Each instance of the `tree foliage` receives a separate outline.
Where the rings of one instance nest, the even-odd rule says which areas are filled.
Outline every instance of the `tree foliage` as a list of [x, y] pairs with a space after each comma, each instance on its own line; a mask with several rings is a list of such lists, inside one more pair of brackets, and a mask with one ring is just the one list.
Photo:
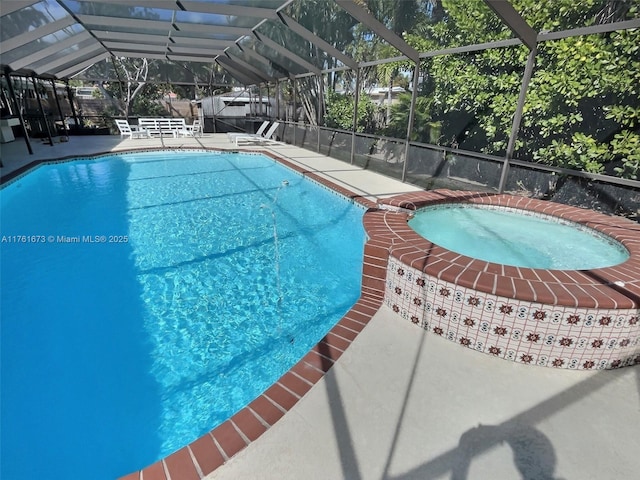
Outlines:
[[[355, 99], [354, 94], [343, 94], [329, 91], [327, 95], [327, 109], [325, 117], [325, 123], [328, 127], [348, 130], [352, 130]], [[366, 96], [359, 96], [356, 131], [362, 133], [371, 133], [376, 129], [373, 120], [376, 108], [372, 101]]]
[[522, 143], [517, 144], [518, 154], [536, 161], [599, 173], [606, 171], [607, 164], [614, 160], [615, 172], [629, 178], [637, 178], [640, 153], [637, 148], [640, 140], [638, 118], [640, 110], [640, 31], [622, 31], [609, 34], [570, 38], [547, 43], [542, 46], [537, 67], [528, 96], [522, 128]]
[[[521, 159], [592, 172], [608, 172], [635, 179], [640, 173], [639, 129], [640, 105], [640, 32], [635, 29], [601, 34], [567, 38], [540, 43], [524, 109], [524, 113], [513, 156]], [[435, 56], [421, 63], [422, 80], [416, 110], [416, 122], [411, 137], [425, 141], [430, 134], [424, 124], [437, 123], [441, 125], [440, 139], [457, 144], [466, 149], [504, 155], [507, 146], [528, 53], [524, 45], [463, 54]], [[512, 34], [483, 2], [476, 0], [443, 0], [432, 3], [431, 15], [423, 16], [403, 38], [420, 52], [510, 38]], [[534, 0], [513, 0], [514, 6], [536, 31], [555, 31], [638, 17], [639, 1], [613, 2], [560, 0], [552, 2], [541, 2]], [[407, 99], [402, 99], [394, 108], [386, 133], [406, 137]], [[404, 65], [387, 65], [380, 69], [382, 78], [394, 69], [409, 69], [411, 65], [406, 61]]]
[[[425, 143], [438, 144], [442, 143], [441, 126], [441, 122], [434, 121], [431, 115], [433, 99], [423, 96], [416, 98], [416, 103], [414, 109], [414, 125], [410, 137], [411, 140]], [[398, 102], [391, 107], [391, 116], [384, 134], [391, 137], [401, 138], [406, 137], [408, 128], [409, 114], [411, 103], [411, 94], [401, 94], [399, 98]]]
[[162, 107], [155, 101], [161, 98], [163, 93], [160, 85], [147, 83], [150, 65], [154, 60], [126, 58], [117, 58], [112, 62], [121, 81], [101, 82], [97, 84], [102, 94], [111, 102], [110, 114], [118, 116], [160, 116], [163, 112]]

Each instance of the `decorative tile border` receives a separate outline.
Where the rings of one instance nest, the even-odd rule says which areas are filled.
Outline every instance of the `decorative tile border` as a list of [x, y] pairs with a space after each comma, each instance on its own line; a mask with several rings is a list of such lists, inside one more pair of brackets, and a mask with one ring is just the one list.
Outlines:
[[[573, 207], [521, 197], [470, 192], [437, 190], [409, 194], [386, 199], [377, 211], [370, 211], [364, 216], [365, 229], [373, 241], [378, 241], [380, 249], [388, 252], [384, 303], [401, 317], [425, 329], [469, 348], [516, 362], [571, 369], [610, 369], [640, 363], [640, 225], [627, 220]], [[545, 270], [511, 267], [473, 259], [444, 249], [421, 237], [408, 226], [407, 221], [412, 211], [428, 205], [465, 202], [492, 206], [496, 208], [523, 209], [542, 216], [555, 216], [599, 231], [624, 245], [632, 255], [625, 263], [611, 267], [582, 271]]]
[[404, 319], [428, 331], [469, 348], [501, 358], [522, 363], [573, 369], [595, 369], [616, 368], [640, 363], [640, 336], [638, 309], [611, 310], [580, 308], [536, 303], [484, 293], [433, 277], [403, 263], [389, 256], [384, 303]]

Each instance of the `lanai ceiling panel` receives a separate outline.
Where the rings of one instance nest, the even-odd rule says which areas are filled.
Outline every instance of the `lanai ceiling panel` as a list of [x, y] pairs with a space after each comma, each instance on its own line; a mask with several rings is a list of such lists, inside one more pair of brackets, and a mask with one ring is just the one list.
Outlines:
[[[465, 2], [444, 2], [436, 1], [379, 3], [385, 8], [369, 10], [367, 2], [351, 0], [2, 0], [0, 7], [0, 64], [5, 73], [20, 73], [62, 78], [92, 71], [92, 61], [105, 63], [115, 57], [145, 58], [158, 62], [207, 65], [209, 81], [230, 80], [229, 74], [239, 82], [261, 82], [348, 67], [353, 69], [375, 63], [407, 58], [412, 61], [453, 50], [469, 50], [521, 43], [531, 49], [539, 42], [573, 34], [600, 33], [617, 29], [640, 27], [640, 9], [638, 0], [623, 1], [595, 0], [572, 18], [568, 18], [562, 2], [557, 2], [556, 14], [542, 18], [538, 4], [516, 0], [469, 0]], [[355, 37], [386, 46], [388, 59], [372, 58], [380, 53], [380, 49], [353, 48]], [[464, 10], [469, 1], [477, 3], [473, 11], [481, 11], [483, 28], [477, 28], [478, 21], [464, 22]], [[418, 17], [428, 18], [424, 31], [416, 32], [412, 27]], [[411, 35], [421, 40], [421, 52], [416, 50], [410, 40]], [[568, 25], [579, 30], [560, 31], [558, 25]], [[458, 19], [452, 34], [451, 21]], [[447, 30], [438, 26], [447, 21]], [[227, 75], [216, 73], [222, 67]]]

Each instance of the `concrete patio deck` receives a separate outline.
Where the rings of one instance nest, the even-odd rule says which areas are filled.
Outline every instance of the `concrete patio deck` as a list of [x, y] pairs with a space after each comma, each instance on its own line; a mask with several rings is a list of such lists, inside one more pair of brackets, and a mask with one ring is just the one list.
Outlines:
[[408, 321], [402, 321], [384, 305], [328, 373], [280, 420], [280, 421], [206, 479], [319, 479], [371, 480], [410, 479], [494, 480], [503, 479], [629, 479], [637, 477], [640, 461], [638, 457], [640, 416], [640, 367], [631, 367], [613, 371], [591, 372], [562, 371], [513, 363], [483, 355], [422, 331]]
[[[607, 371], [574, 371], [528, 366], [489, 357], [427, 333], [383, 306], [334, 365], [276, 424], [205, 478], [210, 479], [327, 479], [331, 480], [426, 479], [635, 479], [640, 471], [640, 366]], [[70, 142], [48, 146], [34, 143], [35, 155], [29, 155], [22, 141], [0, 145], [3, 178], [34, 161], [140, 148], [217, 148], [233, 150], [268, 150], [370, 200], [415, 190], [411, 186], [310, 151], [287, 145], [236, 147], [222, 134], [182, 139], [121, 140], [117, 137], [71, 137]]]

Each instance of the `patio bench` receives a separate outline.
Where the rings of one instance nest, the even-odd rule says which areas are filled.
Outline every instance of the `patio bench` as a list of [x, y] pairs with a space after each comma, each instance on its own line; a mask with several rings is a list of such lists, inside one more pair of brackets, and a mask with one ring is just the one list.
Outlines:
[[161, 136], [166, 135], [172, 135], [175, 139], [178, 135], [185, 136], [187, 133], [187, 127], [184, 118], [140, 118], [138, 121], [138, 129], [147, 131], [152, 136], [157, 135]]

